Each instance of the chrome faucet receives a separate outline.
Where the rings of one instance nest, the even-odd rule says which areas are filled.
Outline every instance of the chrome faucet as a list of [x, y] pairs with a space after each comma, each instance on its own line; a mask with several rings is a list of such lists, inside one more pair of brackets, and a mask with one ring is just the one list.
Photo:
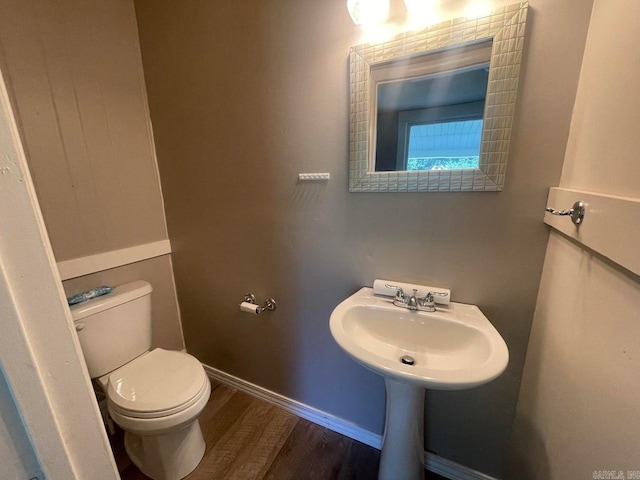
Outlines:
[[445, 295], [447, 294], [442, 294], [435, 292], [429, 292], [421, 302], [421, 310], [429, 312], [433, 312], [436, 311], [435, 304], [434, 295]]
[[434, 292], [428, 292], [423, 299], [417, 298], [417, 289], [413, 289], [413, 293], [408, 299], [401, 287], [387, 284], [384, 286], [391, 289], [396, 289], [396, 294], [393, 301], [393, 305], [411, 310], [417, 310], [429, 312], [433, 312], [436, 311], [434, 296], [446, 296], [446, 293]]
[[385, 287], [390, 289], [394, 289], [396, 290], [396, 294], [393, 301], [393, 304], [397, 306], [404, 306], [406, 303], [406, 298], [403, 290], [401, 287], [387, 284], [385, 284]]
[[407, 299], [406, 308], [413, 310], [419, 309], [418, 308], [418, 302], [419, 302], [416, 296], [417, 292], [417, 289], [413, 289], [413, 294]]

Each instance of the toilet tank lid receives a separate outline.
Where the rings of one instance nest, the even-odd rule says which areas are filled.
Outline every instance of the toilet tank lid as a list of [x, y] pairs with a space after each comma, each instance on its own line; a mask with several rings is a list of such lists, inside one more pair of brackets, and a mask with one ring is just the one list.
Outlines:
[[152, 286], [147, 282], [142, 280], [138, 280], [132, 282], [116, 286], [111, 293], [91, 299], [82, 303], [71, 306], [70, 310], [74, 321], [76, 321], [114, 307], [139, 298], [152, 292]]

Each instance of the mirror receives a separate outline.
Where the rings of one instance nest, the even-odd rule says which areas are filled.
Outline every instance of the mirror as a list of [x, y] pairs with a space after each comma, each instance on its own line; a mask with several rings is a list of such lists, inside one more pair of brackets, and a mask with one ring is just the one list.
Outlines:
[[464, 45], [450, 50], [414, 57], [408, 60], [398, 60], [371, 66], [371, 95], [374, 100], [375, 140], [372, 147], [373, 170], [377, 172], [381, 171], [475, 169], [479, 167], [480, 146], [492, 42], [487, 41], [476, 44]]
[[349, 188], [351, 192], [495, 191], [503, 190], [518, 82], [527, 8], [527, 1], [495, 10], [491, 15], [474, 20], [458, 19], [438, 24], [422, 30], [400, 34], [385, 43], [359, 45], [350, 50], [350, 163]]

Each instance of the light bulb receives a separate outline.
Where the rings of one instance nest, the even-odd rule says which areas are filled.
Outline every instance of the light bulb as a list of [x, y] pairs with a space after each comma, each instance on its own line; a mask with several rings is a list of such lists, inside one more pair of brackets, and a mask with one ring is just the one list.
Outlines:
[[428, 26], [432, 25], [440, 21], [440, 11], [439, 6], [440, 0], [404, 0], [409, 17], [409, 25], [413, 28]]
[[388, 17], [389, 11], [389, 0], [347, 0], [347, 7], [353, 22], [357, 25], [369, 25], [383, 22]]

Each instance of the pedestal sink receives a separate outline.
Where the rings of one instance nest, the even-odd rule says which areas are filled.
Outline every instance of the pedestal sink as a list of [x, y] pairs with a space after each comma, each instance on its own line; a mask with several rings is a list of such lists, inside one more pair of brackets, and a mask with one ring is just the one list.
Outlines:
[[378, 480], [422, 480], [424, 474], [423, 417], [425, 388], [453, 390], [471, 388], [488, 382], [499, 376], [508, 365], [508, 349], [503, 339], [477, 306], [451, 302], [449, 306], [432, 312], [410, 310], [393, 305], [391, 298], [374, 295], [373, 289], [365, 287], [339, 304], [330, 315], [330, 327], [332, 335], [341, 348], [357, 362], [384, 377], [387, 393], [385, 427]]

